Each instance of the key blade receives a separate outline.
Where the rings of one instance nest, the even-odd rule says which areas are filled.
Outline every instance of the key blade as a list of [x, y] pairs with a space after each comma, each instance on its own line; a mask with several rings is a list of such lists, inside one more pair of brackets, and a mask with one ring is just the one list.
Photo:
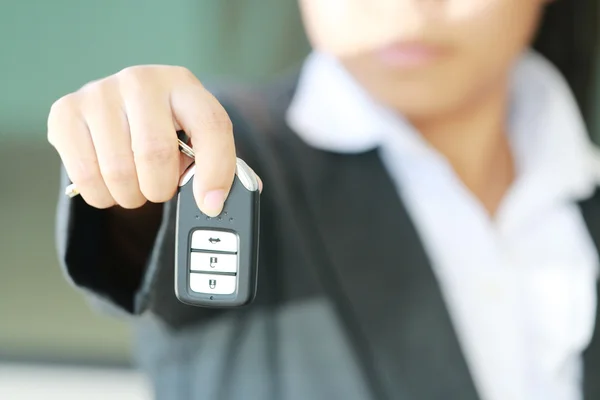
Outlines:
[[75, 184], [71, 184], [67, 186], [65, 190], [65, 195], [71, 198], [75, 197], [80, 194]]
[[178, 139], [179, 147], [180, 151], [184, 154], [193, 159], [195, 159], [195, 153], [193, 149], [184, 142], [182, 140]]

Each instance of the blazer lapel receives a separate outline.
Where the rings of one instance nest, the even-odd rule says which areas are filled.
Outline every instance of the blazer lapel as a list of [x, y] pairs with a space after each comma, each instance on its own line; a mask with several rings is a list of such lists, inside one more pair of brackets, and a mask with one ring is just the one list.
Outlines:
[[[596, 308], [596, 316], [594, 333], [590, 344], [584, 353], [584, 387], [583, 391], [585, 400], [593, 400], [600, 399], [600, 302]], [[597, 249], [600, 251], [600, 192], [597, 191], [592, 197], [580, 203], [580, 207], [591, 237]], [[600, 300], [600, 284], [598, 284], [597, 296]]]
[[329, 263], [321, 268], [331, 268], [332, 281], [324, 284], [338, 286], [334, 300], [346, 314], [343, 318], [351, 334], [360, 336], [357, 343], [366, 347], [372, 362], [373, 376], [380, 380], [379, 385], [391, 398], [426, 399], [454, 398], [464, 400], [477, 399], [476, 390], [464, 359], [439, 287], [424, 249], [410, 218], [376, 151], [355, 155], [338, 155], [316, 150], [307, 146], [298, 139], [290, 139], [296, 148], [291, 154], [301, 155], [302, 159], [292, 164], [302, 166], [300, 191], [306, 194], [306, 211], [312, 218], [313, 235]]

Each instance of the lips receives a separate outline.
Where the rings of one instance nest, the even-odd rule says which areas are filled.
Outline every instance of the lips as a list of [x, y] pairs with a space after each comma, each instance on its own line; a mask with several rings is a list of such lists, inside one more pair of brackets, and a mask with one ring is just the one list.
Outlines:
[[414, 42], [402, 42], [391, 44], [380, 49], [377, 53], [379, 60], [385, 64], [396, 67], [405, 68], [415, 68], [427, 66], [441, 59], [447, 52], [440, 47], [424, 43]]

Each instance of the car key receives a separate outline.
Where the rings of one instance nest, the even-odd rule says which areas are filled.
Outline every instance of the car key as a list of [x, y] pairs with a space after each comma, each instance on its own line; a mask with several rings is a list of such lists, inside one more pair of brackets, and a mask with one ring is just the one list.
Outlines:
[[[220, 215], [215, 218], [211, 218], [202, 213], [196, 205], [192, 189], [195, 164], [190, 165], [180, 180], [177, 198], [176, 223], [175, 285], [175, 296], [184, 303], [199, 306], [234, 307], [250, 303], [255, 298], [258, 275], [258, 259], [259, 209], [260, 195], [257, 177], [244, 161], [238, 158], [236, 162], [236, 172], [233, 184]], [[191, 158], [195, 158], [193, 149], [179, 138], [178, 142], [180, 151]], [[65, 194], [72, 198], [78, 196], [79, 192], [75, 184], [72, 183], [65, 188]]]
[[[251, 303], [256, 295], [258, 272], [259, 212], [260, 195], [257, 177], [244, 161], [238, 158], [236, 162], [236, 172], [232, 186], [220, 215], [212, 218], [202, 213], [198, 207], [193, 194], [193, 178], [196, 167], [193, 163], [181, 177], [177, 197], [176, 230], [175, 291], [177, 299], [186, 304], [209, 307], [237, 307]], [[192, 151], [188, 146], [179, 145], [186, 150]]]

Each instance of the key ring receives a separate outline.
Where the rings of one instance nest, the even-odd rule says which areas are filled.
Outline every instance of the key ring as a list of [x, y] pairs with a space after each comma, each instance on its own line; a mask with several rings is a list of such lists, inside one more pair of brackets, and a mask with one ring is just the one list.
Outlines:
[[[179, 149], [182, 153], [191, 158], [195, 160], [195, 154], [193, 149], [180, 139], [178, 138]], [[71, 198], [73, 198], [80, 194], [74, 182], [65, 188], [65, 195]]]

